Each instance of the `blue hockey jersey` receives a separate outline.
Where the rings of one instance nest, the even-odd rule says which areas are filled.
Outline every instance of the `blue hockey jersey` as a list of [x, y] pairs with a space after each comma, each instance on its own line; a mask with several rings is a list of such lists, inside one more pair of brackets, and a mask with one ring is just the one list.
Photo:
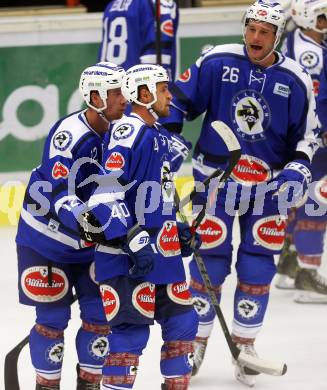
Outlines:
[[228, 151], [222, 141], [211, 128], [211, 121], [222, 120], [232, 129], [239, 139], [242, 151], [242, 157], [232, 173], [231, 179], [241, 184], [250, 185], [268, 181], [294, 157], [297, 151], [303, 152], [311, 159], [317, 147], [318, 120], [316, 114], [316, 105], [312, 89], [312, 82], [306, 70], [294, 61], [279, 54], [276, 63], [267, 68], [254, 64], [249, 60], [244, 46], [236, 43], [217, 46], [199, 58], [196, 63], [183, 73], [172, 88], [173, 96], [171, 114], [169, 118], [165, 118], [163, 122], [180, 123], [185, 119], [192, 120], [201, 114], [205, 113], [200, 135], [194, 151], [194, 165], [203, 175], [209, 175], [216, 166], [223, 166], [228, 158]]
[[56, 123], [50, 131], [45, 143], [41, 165], [33, 170], [27, 187], [18, 227], [16, 242], [20, 245], [30, 247], [51, 260], [59, 262], [86, 262], [93, 259], [94, 247], [80, 239], [77, 220], [78, 216], [84, 209], [84, 205], [94, 190], [94, 178], [101, 166], [103, 137], [99, 135], [89, 126], [85, 116], [85, 111], [81, 111], [63, 118]]
[[[109, 61], [121, 66], [126, 70], [132, 66], [141, 63], [157, 64], [156, 51], [156, 34], [155, 11], [155, 0], [115, 0], [110, 2], [105, 10], [103, 18], [103, 24], [102, 41], [98, 57], [99, 61]], [[162, 66], [168, 70], [171, 80], [175, 79], [176, 65], [176, 37], [179, 17], [178, 8], [173, 0], [161, 0], [160, 18], [161, 28], [161, 52]]]
[[[112, 240], [118, 237], [123, 238], [131, 227], [137, 223], [149, 232], [152, 247], [156, 255], [154, 269], [143, 279], [155, 283], [164, 284], [184, 280], [185, 276], [181, 254], [174, 207], [174, 192], [170, 160], [172, 156], [170, 134], [161, 125], [149, 126], [138, 116], [132, 113], [115, 124], [112, 129], [108, 146], [104, 150], [103, 166], [106, 173], [102, 181], [102, 191], [98, 188], [89, 200], [89, 206], [93, 208], [92, 212], [104, 228], [105, 235], [108, 240]], [[100, 281], [120, 275], [129, 275], [128, 271], [132, 265], [130, 258], [120, 248], [98, 245], [95, 256], [96, 268], [96, 279]]]

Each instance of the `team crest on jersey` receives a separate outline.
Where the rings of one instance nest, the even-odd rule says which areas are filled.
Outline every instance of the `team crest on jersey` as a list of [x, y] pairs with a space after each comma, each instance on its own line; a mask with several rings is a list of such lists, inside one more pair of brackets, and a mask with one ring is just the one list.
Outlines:
[[163, 202], [173, 202], [174, 200], [174, 192], [173, 175], [170, 169], [170, 164], [168, 161], [164, 161], [161, 170], [161, 180], [162, 196]]
[[211, 312], [212, 308], [212, 307], [209, 301], [205, 296], [199, 295], [193, 293], [192, 296], [192, 302], [193, 306], [197, 313], [199, 317], [204, 317], [208, 315]]
[[180, 75], [178, 80], [182, 82], [188, 82], [190, 80], [191, 76], [191, 69], [189, 68], [186, 70]]
[[299, 59], [300, 64], [305, 68], [308, 70], [308, 69], [312, 69], [316, 67], [318, 65], [319, 61], [319, 57], [317, 53], [313, 51], [309, 50], [302, 53]]
[[253, 156], [246, 155], [242, 155], [236, 166], [234, 168], [232, 172], [231, 177], [235, 181], [244, 185], [254, 185], [260, 183], [265, 182], [271, 179], [271, 171], [268, 165], [262, 160]]
[[117, 314], [120, 307], [120, 301], [119, 296], [116, 290], [110, 286], [108, 285], [101, 285], [100, 287], [100, 291], [102, 299], [104, 310], [106, 317], [107, 321], [109, 321], [113, 319], [116, 315]]
[[47, 348], [46, 353], [46, 359], [48, 362], [49, 363], [53, 365], [57, 365], [61, 364], [63, 359], [64, 353], [64, 346], [63, 342], [58, 342], [56, 343], [51, 345]]
[[265, 248], [272, 250], [281, 250], [283, 246], [285, 237], [285, 232], [286, 224], [285, 220], [278, 216], [270, 216], [263, 218], [259, 219], [254, 225], [252, 231], [255, 242], [261, 245]]
[[157, 237], [157, 247], [161, 254], [165, 257], [170, 257], [175, 256], [181, 254], [180, 245], [177, 226], [176, 221], [171, 221], [169, 220], [164, 222], [164, 224]]
[[120, 140], [125, 139], [131, 136], [134, 132], [134, 126], [130, 124], [123, 124], [114, 130], [113, 134], [113, 138], [116, 140]]
[[236, 302], [237, 311], [239, 315], [243, 318], [247, 320], [250, 320], [254, 318], [259, 314], [261, 307], [261, 305], [259, 301], [252, 298], [251, 299], [243, 297]]
[[143, 315], [149, 318], [153, 318], [154, 314], [155, 304], [155, 285], [149, 282], [144, 282], [135, 287], [132, 296], [132, 302], [137, 311], [138, 311]]
[[26, 296], [34, 301], [39, 302], [54, 302], [59, 300], [63, 298], [66, 294], [68, 290], [69, 285], [67, 277], [65, 273], [61, 270], [55, 267], [52, 267], [52, 284], [53, 285], [49, 286], [48, 275], [48, 268], [43, 266], [35, 266], [26, 269], [22, 274], [21, 279], [21, 285], [22, 289]]
[[69, 174], [69, 169], [62, 163], [58, 161], [54, 164], [54, 165], [52, 169], [52, 177], [57, 180], [63, 178], [67, 178]]
[[122, 154], [118, 152], [112, 152], [108, 158], [105, 164], [105, 168], [108, 170], [113, 171], [119, 170], [123, 168], [125, 164], [125, 160]]
[[72, 141], [73, 138], [71, 133], [68, 131], [66, 129], [55, 134], [53, 138], [53, 144], [54, 148], [58, 150], [63, 151], [67, 150], [70, 145], [71, 145]]
[[90, 341], [88, 345], [88, 349], [90, 356], [97, 360], [102, 360], [107, 354], [109, 350], [109, 345], [108, 340], [106, 336], [94, 336]]
[[190, 305], [191, 303], [191, 295], [186, 281], [181, 282], [171, 283], [167, 285], [167, 294], [168, 296], [173, 302], [184, 305]]
[[317, 182], [314, 189], [315, 195], [315, 197], [319, 203], [321, 203], [325, 205], [327, 205], [327, 175]]
[[220, 245], [225, 241], [227, 234], [227, 228], [225, 223], [220, 218], [210, 215], [208, 215], [202, 223], [201, 223], [197, 229], [197, 233], [200, 234], [202, 243], [201, 245], [201, 249], [210, 249], [216, 247]]
[[170, 37], [173, 37], [174, 35], [174, 28], [172, 20], [165, 20], [161, 25], [161, 30], [162, 32]]
[[232, 121], [237, 134], [243, 139], [247, 141], [258, 141], [266, 138], [264, 132], [264, 130], [269, 126], [271, 115], [269, 107], [263, 96], [255, 90], [243, 90], [234, 96], [232, 103]]

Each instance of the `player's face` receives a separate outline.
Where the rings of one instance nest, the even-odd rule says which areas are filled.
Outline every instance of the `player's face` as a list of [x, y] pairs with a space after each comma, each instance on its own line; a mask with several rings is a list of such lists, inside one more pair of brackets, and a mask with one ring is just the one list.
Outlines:
[[122, 94], [121, 89], [119, 88], [115, 88], [117, 89], [108, 90], [107, 97], [107, 107], [104, 111], [104, 113], [106, 117], [109, 121], [120, 119], [124, 113], [127, 104], [126, 100]]
[[159, 117], [166, 117], [170, 115], [169, 109], [170, 103], [172, 99], [172, 96], [168, 88], [168, 83], [166, 82], [161, 82], [157, 84], [156, 94], [157, 92], [157, 100], [153, 107], [154, 110]]
[[253, 62], [260, 62], [266, 58], [273, 50], [276, 37], [275, 32], [276, 27], [269, 23], [262, 22], [250, 21], [246, 27], [245, 38], [246, 45], [249, 58]]

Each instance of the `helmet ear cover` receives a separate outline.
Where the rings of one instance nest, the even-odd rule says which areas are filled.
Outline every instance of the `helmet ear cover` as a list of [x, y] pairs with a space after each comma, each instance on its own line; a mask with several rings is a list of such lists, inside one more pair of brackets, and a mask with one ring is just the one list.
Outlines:
[[[125, 73], [124, 69], [121, 67], [109, 62], [100, 62], [83, 70], [80, 78], [79, 87], [80, 92], [83, 98], [87, 105], [96, 111], [101, 112], [107, 108], [107, 92], [112, 89], [121, 88], [122, 83], [122, 79]], [[103, 102], [103, 106], [99, 108], [93, 105], [91, 101], [91, 92], [98, 92], [99, 95]]]

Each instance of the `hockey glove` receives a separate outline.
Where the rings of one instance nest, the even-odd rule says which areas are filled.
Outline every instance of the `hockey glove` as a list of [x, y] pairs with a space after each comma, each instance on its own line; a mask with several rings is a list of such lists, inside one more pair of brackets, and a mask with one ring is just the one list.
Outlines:
[[[180, 242], [181, 249], [181, 253], [182, 257], [188, 257], [192, 255], [194, 251], [194, 249], [199, 249], [202, 243], [201, 238], [199, 234], [195, 232], [194, 235], [194, 239], [193, 243], [192, 243], [193, 235], [191, 231], [191, 229], [187, 223], [177, 222], [178, 233]], [[193, 245], [192, 247], [191, 242]]]
[[125, 252], [129, 255], [134, 265], [130, 268], [129, 273], [132, 278], [140, 278], [152, 271], [154, 264], [155, 259], [155, 255], [151, 247], [149, 234], [139, 226], [137, 225], [130, 229], [127, 233], [126, 242], [123, 243], [122, 247]]
[[180, 134], [171, 134], [171, 141], [170, 146], [172, 155], [171, 162], [171, 171], [173, 172], [177, 172], [180, 168], [182, 164], [186, 159], [192, 147], [192, 143], [188, 141]]
[[81, 214], [79, 218], [79, 227], [80, 237], [85, 241], [89, 243], [96, 243], [104, 245], [106, 244], [105, 236], [101, 228], [101, 225], [94, 215], [89, 211]]
[[272, 197], [278, 206], [281, 205], [289, 207], [295, 207], [300, 204], [305, 194], [312, 179], [311, 173], [309, 169], [309, 162], [305, 160], [299, 159], [288, 163], [276, 178], [275, 180], [277, 183], [277, 189], [274, 193]]

